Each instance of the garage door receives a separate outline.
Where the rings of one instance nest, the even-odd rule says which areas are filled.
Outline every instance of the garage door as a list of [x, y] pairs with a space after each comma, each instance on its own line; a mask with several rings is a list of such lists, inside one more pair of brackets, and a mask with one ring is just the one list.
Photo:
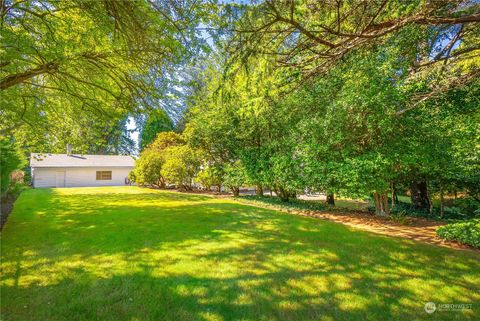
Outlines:
[[56, 187], [65, 187], [65, 171], [56, 171]]

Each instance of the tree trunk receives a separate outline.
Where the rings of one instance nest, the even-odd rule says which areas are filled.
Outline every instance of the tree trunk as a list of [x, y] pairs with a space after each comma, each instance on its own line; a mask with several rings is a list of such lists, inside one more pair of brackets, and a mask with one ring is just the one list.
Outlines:
[[259, 196], [263, 196], [263, 189], [262, 184], [261, 186], [260, 184], [256, 186], [256, 195]]
[[395, 186], [394, 182], [391, 182], [391, 209], [393, 209], [395, 205]]
[[191, 191], [193, 190], [191, 185], [190, 185], [187, 183], [183, 183], [180, 185], [182, 190], [185, 191]]
[[379, 213], [380, 204], [379, 199], [379, 195], [378, 193], [374, 193], [373, 196], [374, 205], [375, 209], [375, 214], [378, 215]]
[[275, 191], [277, 195], [280, 199], [280, 200], [284, 202], [288, 202], [289, 198], [289, 192], [288, 192], [281, 187], [279, 187], [275, 189]]
[[232, 191], [234, 197], [238, 197], [239, 196], [240, 188], [238, 187], [230, 187], [230, 188]]
[[443, 184], [444, 183], [440, 182], [440, 217], [443, 217], [444, 213], [444, 193]]
[[375, 214], [379, 216], [387, 216], [390, 214], [390, 210], [388, 206], [388, 197], [387, 193], [380, 193], [376, 192], [373, 194], [374, 200], [375, 210]]
[[165, 189], [166, 187], [166, 183], [164, 178], [162, 177], [160, 177], [160, 188]]
[[332, 206], [336, 206], [335, 205], [334, 193], [331, 193], [327, 192], [326, 199], [327, 204]]
[[217, 186], [216, 184], [217, 192], [217, 193], [221, 193], [221, 186], [219, 183]]
[[47, 73], [52, 73], [58, 70], [59, 66], [59, 62], [53, 61], [39, 66], [35, 68], [30, 69], [22, 73], [13, 74], [8, 76], [4, 78], [0, 81], [0, 90], [4, 90], [15, 85], [22, 83], [38, 75], [41, 75]]
[[384, 212], [385, 215], [388, 216], [390, 215], [390, 209], [388, 203], [388, 195], [386, 192], [381, 195], [382, 201], [382, 208]]
[[430, 209], [430, 201], [428, 197], [427, 182], [424, 180], [421, 181], [416, 181], [412, 182], [410, 187], [411, 193], [411, 199], [412, 203], [417, 209], [428, 210]]

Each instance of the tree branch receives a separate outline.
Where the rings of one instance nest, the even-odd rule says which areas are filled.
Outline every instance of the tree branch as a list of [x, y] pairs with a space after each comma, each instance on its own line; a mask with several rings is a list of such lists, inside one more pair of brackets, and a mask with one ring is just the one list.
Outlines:
[[52, 62], [49, 62], [36, 68], [31, 69], [26, 71], [26, 72], [10, 75], [4, 78], [0, 82], [0, 90], [4, 90], [8, 88], [23, 82], [38, 75], [55, 71], [58, 71], [59, 63], [55, 61]]

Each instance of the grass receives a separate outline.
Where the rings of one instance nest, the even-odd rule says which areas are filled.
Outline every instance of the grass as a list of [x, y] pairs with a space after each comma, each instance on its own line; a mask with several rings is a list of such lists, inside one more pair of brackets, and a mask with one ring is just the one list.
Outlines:
[[[480, 288], [480, 259], [477, 253], [441, 248], [406, 240], [376, 235], [321, 220], [295, 216], [239, 204], [234, 201], [195, 195], [127, 187], [103, 188], [35, 189], [22, 193], [2, 233], [2, 259], [1, 294], [2, 320], [133, 320], [394, 320], [473, 320], [479, 316]], [[440, 303], [473, 303], [472, 310], [425, 313], [424, 304], [429, 301]]]
[[325, 210], [327, 207], [323, 201], [308, 200], [304, 200], [292, 198], [287, 202], [283, 201], [279, 198], [275, 196], [266, 196], [246, 195], [236, 198], [241, 201], [244, 200], [251, 204], [260, 206], [267, 205], [273, 207], [277, 209], [286, 209], [305, 210], [309, 210], [316, 211]]

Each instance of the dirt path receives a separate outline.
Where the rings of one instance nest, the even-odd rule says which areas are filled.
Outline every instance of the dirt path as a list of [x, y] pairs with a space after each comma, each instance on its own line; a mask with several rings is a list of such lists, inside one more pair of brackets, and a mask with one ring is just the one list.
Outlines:
[[436, 229], [446, 223], [419, 218], [409, 218], [408, 224], [401, 224], [386, 218], [379, 217], [363, 212], [350, 212], [293, 210], [281, 208], [272, 205], [260, 204], [257, 202], [251, 202], [247, 200], [241, 200], [235, 199], [240, 203], [248, 205], [280, 211], [292, 214], [317, 218], [343, 224], [352, 227], [384, 235], [399, 237], [450, 248], [468, 250], [480, 252], [480, 250], [469, 246], [460, 244], [456, 242], [443, 240], [436, 236]]

